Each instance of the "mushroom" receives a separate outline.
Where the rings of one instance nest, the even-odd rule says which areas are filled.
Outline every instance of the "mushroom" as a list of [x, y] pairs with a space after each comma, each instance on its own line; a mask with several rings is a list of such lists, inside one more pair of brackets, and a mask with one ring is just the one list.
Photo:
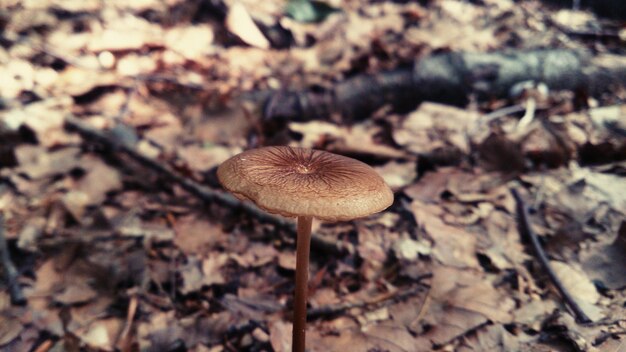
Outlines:
[[303, 352], [305, 345], [306, 313], [308, 270], [312, 219], [316, 218], [325, 221], [343, 221], [363, 217], [382, 211], [393, 203], [393, 193], [380, 176], [368, 165], [354, 159], [319, 150], [281, 146], [274, 146], [250, 150], [234, 156], [220, 165], [217, 171], [218, 178], [223, 187], [242, 200], [250, 200], [266, 211], [288, 217], [297, 217], [296, 285], [295, 289], [292, 351]]

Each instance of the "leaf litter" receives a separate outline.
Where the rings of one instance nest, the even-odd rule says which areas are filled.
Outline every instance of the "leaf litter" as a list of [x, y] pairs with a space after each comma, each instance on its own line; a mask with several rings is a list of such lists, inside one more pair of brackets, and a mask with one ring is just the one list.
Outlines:
[[[495, 99], [461, 108], [426, 102], [406, 113], [385, 109], [349, 122], [334, 114], [309, 122], [289, 121], [284, 128], [263, 126], [256, 103], [267, 89], [325, 88], [357, 73], [375, 73], [406, 65], [433, 52], [500, 50], [508, 46], [535, 47], [545, 44], [585, 49], [589, 42], [564, 35], [563, 29], [606, 24], [588, 12], [573, 11], [580, 19], [533, 2], [485, 1], [481, 4], [448, 0], [414, 3], [379, 2], [329, 3], [335, 9], [319, 23], [302, 23], [286, 16], [281, 2], [211, 2], [201, 6], [191, 1], [147, 1], [125, 3], [45, 1], [39, 3], [8, 1], [0, 51], [1, 103], [0, 118], [0, 210], [6, 219], [4, 230], [28, 303], [24, 306], [11, 305], [6, 283], [0, 292], [0, 350], [174, 351], [289, 351], [291, 335], [290, 311], [295, 243], [289, 232], [224, 206], [203, 203], [165, 176], [129, 159], [124, 154], [64, 128], [66, 116], [74, 115], [111, 138], [166, 166], [192, 181], [216, 188], [215, 166], [245, 148], [276, 142], [324, 149], [358, 158], [374, 165], [396, 192], [396, 204], [385, 214], [344, 224], [317, 224], [316, 233], [333, 239], [330, 246], [313, 249], [309, 305], [321, 314], [309, 319], [308, 340], [311, 351], [526, 351], [618, 351], [626, 337], [624, 277], [626, 250], [623, 106], [617, 96], [580, 105], [579, 98], [555, 91], [539, 102], [531, 121], [521, 125], [519, 113], [498, 114], [498, 110], [516, 103], [528, 110], [528, 97]], [[524, 198], [532, 210], [531, 221], [559, 278], [594, 323], [579, 325], [541, 270], [527, 241], [519, 236], [516, 209], [509, 188], [525, 189]], [[611, 41], [594, 44], [594, 50], [613, 51]], [[457, 155], [452, 161], [434, 157], [447, 153]], [[545, 20], [554, 13], [557, 23]]]

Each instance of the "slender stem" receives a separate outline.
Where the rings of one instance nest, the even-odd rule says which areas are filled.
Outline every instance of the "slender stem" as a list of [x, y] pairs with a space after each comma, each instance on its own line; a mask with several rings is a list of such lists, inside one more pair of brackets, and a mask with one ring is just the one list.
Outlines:
[[529, 238], [541, 265], [555, 287], [565, 302], [572, 310], [576, 318], [579, 323], [592, 323], [591, 319], [589, 318], [578, 304], [571, 294], [565, 287], [550, 265], [549, 260], [537, 236], [531, 228], [529, 218], [528, 209], [519, 193], [516, 189], [511, 189], [511, 192], [516, 201], [516, 206], [519, 219], [519, 228], [522, 235]]
[[305, 347], [307, 296], [309, 257], [311, 237], [312, 217], [302, 216], [297, 219], [297, 243], [296, 266], [296, 282], [294, 304], [294, 315], [292, 345], [292, 352], [305, 352]]

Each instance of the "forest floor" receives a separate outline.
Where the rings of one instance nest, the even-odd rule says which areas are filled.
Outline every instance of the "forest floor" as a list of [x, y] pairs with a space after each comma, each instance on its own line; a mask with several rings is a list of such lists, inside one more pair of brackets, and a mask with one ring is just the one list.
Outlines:
[[[323, 149], [356, 158], [373, 166], [394, 190], [395, 202], [388, 210], [364, 219], [337, 223], [314, 222], [307, 341], [308, 351], [626, 351], [626, 104], [626, 90], [618, 87], [601, 96], [549, 89], [537, 81], [521, 88], [522, 94], [487, 99], [471, 97], [463, 107], [424, 102], [405, 111], [386, 105], [363, 117], [335, 113], [306, 121], [268, 121], [263, 114], [263, 101], [276, 90], [327, 90], [349, 78], [408, 67], [430, 55], [447, 52], [495, 52], [541, 48], [583, 50], [596, 54], [624, 54], [626, 23], [536, 1], [485, 0], [479, 1], [432, 0], [419, 2], [355, 0], [311, 4], [307, 1], [161, 0], [124, 1], [0, 0], [0, 251], [5, 237], [11, 262], [3, 262], [0, 292], [0, 351], [290, 351], [295, 255], [294, 227], [227, 201], [214, 173], [220, 162], [248, 148], [277, 144]], [[548, 276], [526, 232], [534, 232], [555, 276]], [[570, 294], [569, 302], [555, 287], [556, 282]]]

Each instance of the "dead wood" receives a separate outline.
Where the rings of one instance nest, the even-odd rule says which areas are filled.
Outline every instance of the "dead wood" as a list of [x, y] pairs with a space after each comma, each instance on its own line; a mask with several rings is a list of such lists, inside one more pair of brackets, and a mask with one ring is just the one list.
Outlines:
[[550, 280], [559, 293], [566, 304], [571, 309], [575, 316], [577, 321], [584, 324], [593, 322], [585, 313], [562, 283], [550, 265], [549, 260], [540, 242], [538, 237], [532, 229], [530, 225], [529, 218], [528, 209], [520, 195], [514, 188], [510, 191], [515, 199], [519, 225], [519, 230], [522, 236], [530, 241], [541, 266], [548, 276]]
[[513, 51], [498, 53], [443, 53], [424, 58], [417, 62], [412, 69], [399, 70], [372, 75], [360, 75], [339, 83], [332, 89], [323, 92], [301, 91], [284, 91], [273, 94], [265, 103], [264, 120], [269, 123], [284, 121], [306, 121], [328, 117], [332, 114], [340, 114], [347, 120], [364, 118], [387, 103], [399, 110], [411, 109], [424, 100], [460, 106], [466, 105], [472, 96], [480, 100], [507, 97], [515, 86], [521, 82], [530, 81], [545, 83], [550, 89], [576, 91], [598, 97], [618, 87], [626, 86], [626, 58], [610, 55], [593, 56], [586, 52], [558, 49], [554, 50]]

